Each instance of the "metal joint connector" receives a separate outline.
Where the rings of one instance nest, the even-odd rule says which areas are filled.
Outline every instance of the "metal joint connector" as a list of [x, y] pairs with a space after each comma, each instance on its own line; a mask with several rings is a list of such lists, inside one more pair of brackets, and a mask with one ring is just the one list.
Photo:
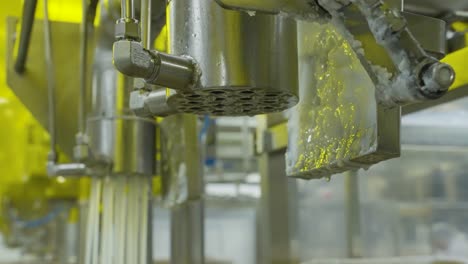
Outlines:
[[163, 53], [156, 51], [150, 51], [143, 48], [140, 42], [128, 40], [119, 40], [114, 43], [113, 54], [114, 66], [122, 73], [131, 77], [144, 79], [147, 83], [179, 90], [190, 90], [198, 81], [199, 72], [193, 59], [183, 56], [176, 56]]
[[123, 18], [116, 21], [115, 34], [117, 40], [127, 40], [140, 41], [140, 27], [138, 21], [134, 19], [127, 18]]
[[156, 116], [165, 117], [174, 114], [178, 113], [178, 111], [167, 104], [167, 100], [166, 89], [158, 89], [160, 90], [149, 91], [141, 90], [133, 91], [130, 95], [130, 107], [134, 113], [138, 116], [143, 117], [151, 117]]
[[82, 163], [73, 163], [61, 164], [57, 164], [54, 162], [49, 161], [47, 164], [47, 171], [48, 175], [53, 177], [58, 176], [84, 176], [88, 174], [89, 174], [89, 172], [86, 165]]
[[128, 40], [120, 40], [115, 42], [113, 48], [113, 58], [114, 66], [122, 73], [128, 76], [146, 79], [151, 77], [154, 73], [158, 71], [157, 66], [155, 63], [155, 59], [151, 53], [144, 49], [139, 42]]

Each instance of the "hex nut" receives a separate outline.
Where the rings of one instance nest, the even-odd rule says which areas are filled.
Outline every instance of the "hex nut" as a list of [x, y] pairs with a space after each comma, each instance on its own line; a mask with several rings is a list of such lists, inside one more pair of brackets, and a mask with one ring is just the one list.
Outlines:
[[130, 107], [133, 112], [138, 116], [151, 116], [151, 112], [148, 109], [145, 102], [146, 97], [144, 92], [136, 90], [130, 93]]
[[137, 20], [125, 19], [121, 19], [117, 21], [115, 28], [115, 35], [118, 40], [126, 39], [137, 40], [135, 41], [140, 41], [140, 29], [139, 24]]

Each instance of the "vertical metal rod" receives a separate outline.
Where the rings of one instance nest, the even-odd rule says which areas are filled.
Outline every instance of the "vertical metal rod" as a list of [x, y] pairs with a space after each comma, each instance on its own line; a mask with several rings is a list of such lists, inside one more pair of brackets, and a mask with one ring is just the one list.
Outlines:
[[14, 67], [16, 72], [20, 74], [24, 73], [25, 69], [26, 60], [27, 60], [29, 46], [34, 23], [35, 13], [37, 5], [37, 0], [26, 0], [24, 3], [23, 10], [21, 30], [18, 53], [15, 65]]
[[80, 74], [80, 96], [79, 101], [78, 124], [78, 135], [84, 135], [85, 131], [86, 107], [87, 101], [86, 103], [87, 78], [87, 70], [88, 72], [87, 64], [88, 42], [88, 31], [89, 27], [88, 22], [88, 0], [82, 0], [82, 14], [81, 35], [80, 58], [80, 67], [81, 65]]
[[360, 225], [360, 201], [359, 196], [358, 175], [357, 171], [348, 171], [345, 176], [346, 209], [347, 236], [347, 251], [348, 257], [353, 258], [357, 258], [362, 257], [360, 238], [360, 232], [361, 234]]
[[[148, 199], [147, 210], [147, 238], [147, 258], [146, 260], [148, 264], [153, 263], [153, 256], [152, 252], [153, 246], [153, 205], [152, 192], [153, 188], [152, 181], [152, 177], [149, 177], [147, 182], [148, 186], [148, 192], [146, 198]], [[140, 21], [141, 19], [142, 44], [143, 48], [147, 49], [151, 49], [151, 17], [152, 9], [151, 0], [141, 0], [141, 14]]]
[[121, 17], [127, 19], [135, 19], [135, 13], [134, 4], [134, 0], [121, 0]]
[[51, 30], [50, 25], [48, 14], [48, 0], [44, 0], [44, 48], [47, 73], [48, 97], [48, 128], [50, 136], [50, 153], [51, 157], [55, 162], [56, 156], [56, 127], [55, 122], [56, 118], [55, 113], [55, 76], [53, 63], [52, 48]]
[[153, 263], [153, 227], [153, 196], [153, 190], [152, 177], [149, 177], [147, 184], [148, 184], [148, 193], [146, 198], [148, 199], [148, 205], [147, 222], [148, 226], [147, 231], [147, 262], [148, 264]]
[[143, 48], [147, 49], [151, 49], [151, 23], [152, 5], [152, 1], [150, 0], [141, 0], [141, 26], [142, 36], [141, 36]]

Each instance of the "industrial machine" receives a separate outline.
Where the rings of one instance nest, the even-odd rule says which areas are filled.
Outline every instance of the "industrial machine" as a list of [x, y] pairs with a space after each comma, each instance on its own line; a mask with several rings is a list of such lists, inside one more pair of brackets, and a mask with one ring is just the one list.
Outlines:
[[[24, 164], [44, 164], [42, 173], [30, 173], [30, 178], [2, 188], [4, 235], [17, 241], [14, 245], [31, 251], [38, 262], [94, 264], [121, 263], [152, 263], [157, 255], [153, 246], [159, 238], [153, 223], [158, 221], [154, 208], [167, 207], [170, 223], [170, 253], [165, 261], [178, 264], [225, 263], [217, 250], [205, 249], [204, 235], [215, 234], [208, 223], [220, 226], [225, 216], [220, 213], [230, 202], [244, 207], [234, 215], [239, 221], [238, 228], [255, 229], [256, 253], [237, 260], [247, 262], [256, 254], [255, 263], [298, 263], [309, 260], [297, 254], [298, 232], [295, 228], [299, 195], [297, 183], [347, 172], [347, 202], [349, 240], [353, 241], [356, 218], [351, 212], [358, 208], [356, 171], [401, 156], [401, 115], [460, 97], [468, 81], [464, 75], [468, 3], [463, 0], [449, 0], [442, 6], [436, 1], [398, 0], [95, 0], [70, 1], [50, 0], [24, 0], [22, 12], [5, 17], [5, 81], [31, 115], [49, 133], [49, 138], [38, 140], [42, 155], [23, 156]], [[242, 202], [209, 191], [233, 183], [235, 196], [242, 196]], [[42, 242], [43, 237], [59, 237], [70, 243], [55, 242], [48, 248]], [[350, 257], [363, 257], [349, 241]], [[240, 239], [239, 232], [225, 232]], [[242, 223], [239, 218], [256, 216]], [[369, 211], [380, 206], [371, 203]], [[215, 257], [204, 257], [208, 251]]]

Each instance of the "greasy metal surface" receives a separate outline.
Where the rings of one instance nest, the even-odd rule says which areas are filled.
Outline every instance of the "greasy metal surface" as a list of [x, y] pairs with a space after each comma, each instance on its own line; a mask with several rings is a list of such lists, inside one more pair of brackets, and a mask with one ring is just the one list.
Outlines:
[[196, 0], [190, 1], [174, 0], [169, 3], [169, 53], [176, 55], [187, 55], [195, 59], [202, 74], [200, 78], [199, 86], [192, 91], [175, 93], [170, 94], [167, 103], [182, 112], [200, 114], [227, 115], [253, 115], [284, 110], [297, 103], [297, 71], [296, 34], [296, 22], [292, 19], [281, 16], [248, 13], [223, 9], [216, 2], [209, 0]]
[[[79, 88], [79, 45], [80, 29], [78, 24], [59, 22], [51, 22], [53, 52], [54, 62], [56, 66], [55, 80], [57, 87], [56, 91], [57, 127], [57, 143], [61, 150], [70, 157], [72, 157], [75, 140], [74, 136], [77, 131], [77, 123]], [[47, 89], [43, 39], [43, 22], [36, 20], [31, 38], [32, 45], [30, 46], [26, 70], [24, 74], [18, 76], [13, 67], [14, 61], [16, 34], [16, 28], [17, 18], [10, 17], [8, 20], [8, 42], [6, 58], [7, 60], [7, 82], [10, 87], [43, 127], [47, 127], [48, 122], [47, 111]]]

